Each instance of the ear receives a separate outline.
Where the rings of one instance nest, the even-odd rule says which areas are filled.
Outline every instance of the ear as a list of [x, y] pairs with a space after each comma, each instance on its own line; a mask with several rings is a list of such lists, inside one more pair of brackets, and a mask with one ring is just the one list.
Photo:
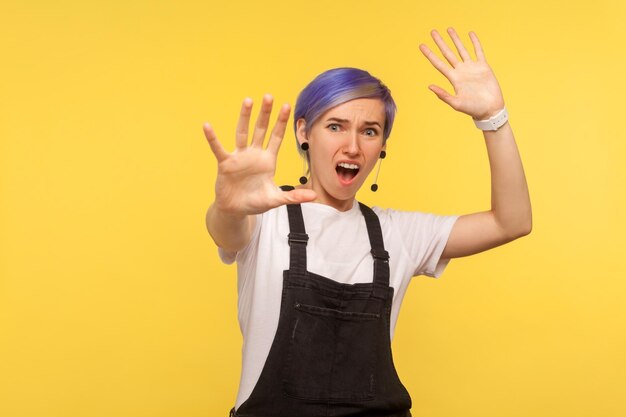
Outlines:
[[386, 140], [382, 148], [381, 147], [381, 151], [386, 151], [387, 146], [387, 142]]
[[305, 142], [307, 142], [306, 127], [306, 122], [304, 118], [301, 118], [297, 120], [296, 125], [296, 135], [298, 142], [300, 145]]

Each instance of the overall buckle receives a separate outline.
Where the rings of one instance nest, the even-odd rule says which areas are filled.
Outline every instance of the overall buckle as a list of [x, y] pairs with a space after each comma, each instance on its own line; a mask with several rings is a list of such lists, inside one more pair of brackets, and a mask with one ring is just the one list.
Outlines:
[[386, 250], [382, 250], [372, 249], [371, 252], [372, 255], [375, 260], [380, 260], [386, 263], [388, 263], [389, 258], [389, 254]]
[[292, 243], [302, 243], [306, 245], [309, 239], [308, 234], [304, 233], [300, 233], [292, 232], [294, 233], [289, 233], [288, 238], [289, 245], [291, 246]]

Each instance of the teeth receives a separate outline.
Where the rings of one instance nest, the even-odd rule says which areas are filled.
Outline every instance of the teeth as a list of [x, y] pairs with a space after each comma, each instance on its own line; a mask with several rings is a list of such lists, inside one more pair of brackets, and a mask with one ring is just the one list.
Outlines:
[[339, 166], [348, 169], [359, 169], [358, 165], [354, 164], [344, 163], [342, 162], [337, 165]]

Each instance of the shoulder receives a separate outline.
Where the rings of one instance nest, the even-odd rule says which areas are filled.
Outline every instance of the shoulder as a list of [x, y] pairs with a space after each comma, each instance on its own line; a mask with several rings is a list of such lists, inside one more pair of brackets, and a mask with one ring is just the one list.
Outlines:
[[436, 221], [436, 219], [446, 217], [446, 216], [428, 212], [400, 210], [391, 208], [385, 208], [374, 206], [371, 208], [381, 221], [396, 223], [407, 222], [406, 221], [427, 223]]
[[406, 269], [411, 276], [424, 275], [439, 278], [449, 261], [441, 258], [454, 224], [459, 216], [455, 215], [444, 215], [419, 211], [407, 211], [391, 209], [385, 209], [378, 207], [372, 207], [379, 217], [384, 236], [391, 248], [399, 248], [406, 257]]
[[381, 228], [388, 233], [392, 231], [401, 235], [420, 236], [447, 235], [458, 218], [458, 215], [445, 215], [428, 212], [399, 210], [390, 208], [383, 208], [376, 206], [371, 208], [379, 218], [381, 224]]

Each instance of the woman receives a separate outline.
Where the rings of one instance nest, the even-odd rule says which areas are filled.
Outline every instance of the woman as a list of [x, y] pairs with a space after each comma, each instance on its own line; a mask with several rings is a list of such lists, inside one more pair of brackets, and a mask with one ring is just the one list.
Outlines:
[[411, 277], [422, 274], [439, 277], [450, 259], [475, 254], [531, 233], [531, 209], [524, 173], [497, 80], [486, 61], [476, 34], [469, 32], [477, 59], [472, 59], [453, 28], [447, 29], [461, 59], [449, 48], [435, 30], [431, 36], [450, 65], [445, 64], [426, 45], [419, 45], [424, 56], [453, 84], [455, 96], [434, 85], [428, 87], [453, 109], [470, 115], [484, 134], [492, 173], [492, 210], [460, 216], [436, 216], [431, 214], [369, 208], [357, 202], [354, 197], [379, 159], [384, 158], [396, 108], [388, 88], [363, 70], [340, 68], [325, 72], [312, 81], [299, 95], [293, 120], [298, 146], [309, 164], [310, 179], [296, 188], [278, 188], [273, 181], [277, 153], [285, 132], [290, 109], [283, 104], [265, 149], [263, 145], [272, 106], [272, 97], [266, 95], [249, 145], [248, 128], [252, 105], [250, 98], [243, 102], [236, 137], [236, 149], [231, 153], [225, 152], [208, 123], [204, 133], [218, 162], [215, 201], [207, 212], [207, 228], [219, 248], [221, 258], [227, 263], [238, 262], [239, 319], [244, 339], [241, 384], [232, 416], [410, 416], [411, 400], [393, 368], [390, 343], [402, 299]]

